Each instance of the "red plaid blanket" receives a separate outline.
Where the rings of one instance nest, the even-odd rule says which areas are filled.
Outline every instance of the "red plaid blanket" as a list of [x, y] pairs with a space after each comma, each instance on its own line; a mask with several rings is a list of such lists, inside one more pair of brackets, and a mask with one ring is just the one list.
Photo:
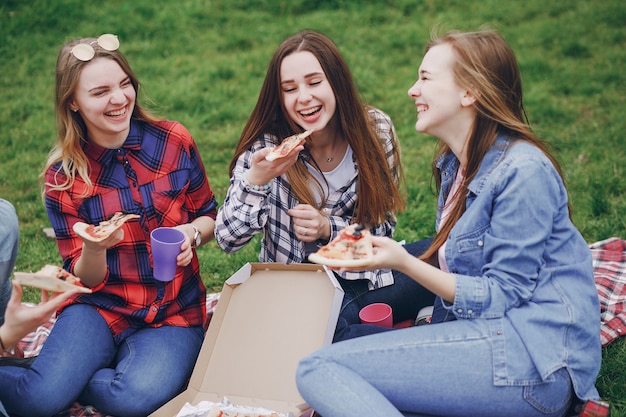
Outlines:
[[[592, 253], [595, 281], [600, 300], [601, 312], [601, 343], [605, 346], [620, 337], [626, 335], [626, 240], [613, 237], [590, 245]], [[25, 357], [36, 356], [40, 350], [56, 320], [53, 316], [50, 321], [23, 339], [19, 346], [23, 349]], [[590, 401], [576, 407], [574, 415], [582, 417], [598, 417], [609, 416], [609, 404], [601, 401]], [[73, 407], [65, 413], [57, 415], [56, 417], [113, 417], [103, 415], [90, 406], [85, 406], [75, 403]], [[205, 324], [207, 328], [219, 299], [219, 293], [207, 294], [207, 319]]]
[[590, 245], [594, 264], [594, 274], [600, 300], [601, 310], [601, 342], [604, 347], [621, 336], [626, 335], [626, 240], [615, 238], [610, 238]]

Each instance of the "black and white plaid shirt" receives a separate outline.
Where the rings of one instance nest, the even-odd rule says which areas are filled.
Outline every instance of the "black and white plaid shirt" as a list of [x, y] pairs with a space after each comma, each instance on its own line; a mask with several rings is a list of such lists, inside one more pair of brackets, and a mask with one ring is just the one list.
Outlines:
[[[219, 210], [215, 225], [216, 241], [223, 250], [229, 253], [235, 252], [240, 249], [259, 233], [263, 233], [259, 258], [259, 262], [280, 262], [285, 264], [306, 262], [308, 254], [304, 243], [298, 239], [292, 229], [292, 221], [287, 211], [298, 204], [285, 175], [277, 177], [271, 181], [269, 190], [255, 190], [249, 187], [242, 176], [250, 167], [253, 153], [267, 146], [276, 146], [277, 142], [273, 136], [265, 134], [256, 141], [252, 148], [242, 154], [236, 164], [224, 204]], [[353, 213], [357, 198], [357, 168], [355, 160], [355, 173], [342, 187], [331, 193], [322, 211], [329, 217], [331, 228], [331, 240], [345, 227], [353, 222]], [[399, 145], [393, 124], [389, 116], [377, 109], [370, 108], [369, 113], [376, 125], [376, 131], [384, 145], [389, 165], [395, 178], [397, 177], [396, 162], [393, 157], [393, 149]], [[394, 283], [391, 270], [378, 270], [376, 271], [348, 272], [341, 276], [347, 279], [369, 279], [371, 290]], [[395, 215], [390, 213], [386, 222], [372, 229], [371, 234], [392, 237], [396, 223]], [[326, 245], [327, 241], [318, 240], [317, 246]]]

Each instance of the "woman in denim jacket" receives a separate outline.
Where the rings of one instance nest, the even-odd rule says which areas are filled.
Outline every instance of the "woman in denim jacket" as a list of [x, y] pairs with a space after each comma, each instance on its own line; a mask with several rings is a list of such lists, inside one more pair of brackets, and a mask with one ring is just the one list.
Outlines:
[[419, 79], [409, 91], [419, 115], [415, 130], [438, 137], [442, 149], [432, 165], [439, 188], [437, 233], [430, 247], [419, 260], [407, 254], [397, 242], [385, 237], [374, 237], [376, 268], [392, 268], [405, 273], [438, 295], [433, 324], [388, 332], [331, 345], [302, 360], [297, 372], [297, 384], [305, 400], [324, 417], [425, 415], [432, 416], [564, 416], [574, 398], [599, 399], [595, 384], [601, 361], [599, 302], [594, 282], [590, 250], [570, 219], [569, 203], [560, 168], [543, 143], [531, 132], [523, 106], [521, 80], [516, 57], [501, 36], [491, 30], [469, 33], [451, 32], [429, 43], [419, 71]]

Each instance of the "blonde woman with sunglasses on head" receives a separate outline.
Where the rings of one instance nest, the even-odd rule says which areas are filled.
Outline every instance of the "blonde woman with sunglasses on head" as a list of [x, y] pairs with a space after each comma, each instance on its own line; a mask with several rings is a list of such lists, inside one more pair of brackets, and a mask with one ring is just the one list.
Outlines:
[[[29, 369], [7, 366], [0, 367], [0, 400], [11, 415], [40, 417], [54, 415], [67, 409], [76, 401], [93, 406], [105, 415], [146, 417], [180, 392], [190, 376], [204, 336], [205, 306], [205, 288], [200, 278], [196, 247], [212, 239], [217, 205], [195, 143], [190, 134], [181, 124], [156, 118], [142, 108], [137, 99], [139, 84], [127, 61], [119, 51], [119, 42], [113, 34], [72, 41], [63, 46], [58, 57], [56, 75], [56, 106], [58, 138], [45, 166], [45, 202], [65, 269], [79, 277], [94, 293], [76, 295], [60, 309], [58, 319], [40, 354]], [[176, 227], [186, 235], [177, 259], [177, 274], [171, 282], [154, 280], [150, 244], [150, 232], [157, 227]], [[78, 221], [96, 225], [117, 212], [133, 213], [140, 216], [98, 243], [82, 240], [71, 228]]]

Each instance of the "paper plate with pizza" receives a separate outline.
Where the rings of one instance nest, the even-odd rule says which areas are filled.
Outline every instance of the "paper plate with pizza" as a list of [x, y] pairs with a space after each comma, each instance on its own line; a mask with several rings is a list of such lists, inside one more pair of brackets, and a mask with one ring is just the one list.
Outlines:
[[108, 220], [103, 221], [96, 225], [89, 224], [82, 222], [78, 222], [73, 225], [73, 230], [81, 237], [86, 240], [93, 242], [99, 242], [105, 239], [121, 227], [126, 222], [130, 220], [139, 218], [141, 216], [131, 213], [117, 212]]
[[280, 158], [286, 157], [291, 151], [291, 150], [304, 143], [307, 137], [310, 136], [313, 131], [308, 129], [307, 131], [287, 137], [277, 146], [275, 147], [267, 154], [265, 159], [269, 161], [273, 161]]
[[373, 250], [371, 234], [363, 225], [352, 224], [341, 230], [335, 238], [325, 246], [320, 247], [318, 251], [309, 255], [308, 259], [312, 262], [325, 265], [332, 267], [364, 267], [373, 264]]
[[80, 279], [66, 271], [60, 267], [53, 265], [45, 265], [42, 269], [34, 273], [18, 272], [14, 272], [14, 280], [22, 285], [28, 286], [54, 292], [64, 292], [72, 290], [76, 290], [82, 293], [91, 293], [92, 289], [82, 286]]

